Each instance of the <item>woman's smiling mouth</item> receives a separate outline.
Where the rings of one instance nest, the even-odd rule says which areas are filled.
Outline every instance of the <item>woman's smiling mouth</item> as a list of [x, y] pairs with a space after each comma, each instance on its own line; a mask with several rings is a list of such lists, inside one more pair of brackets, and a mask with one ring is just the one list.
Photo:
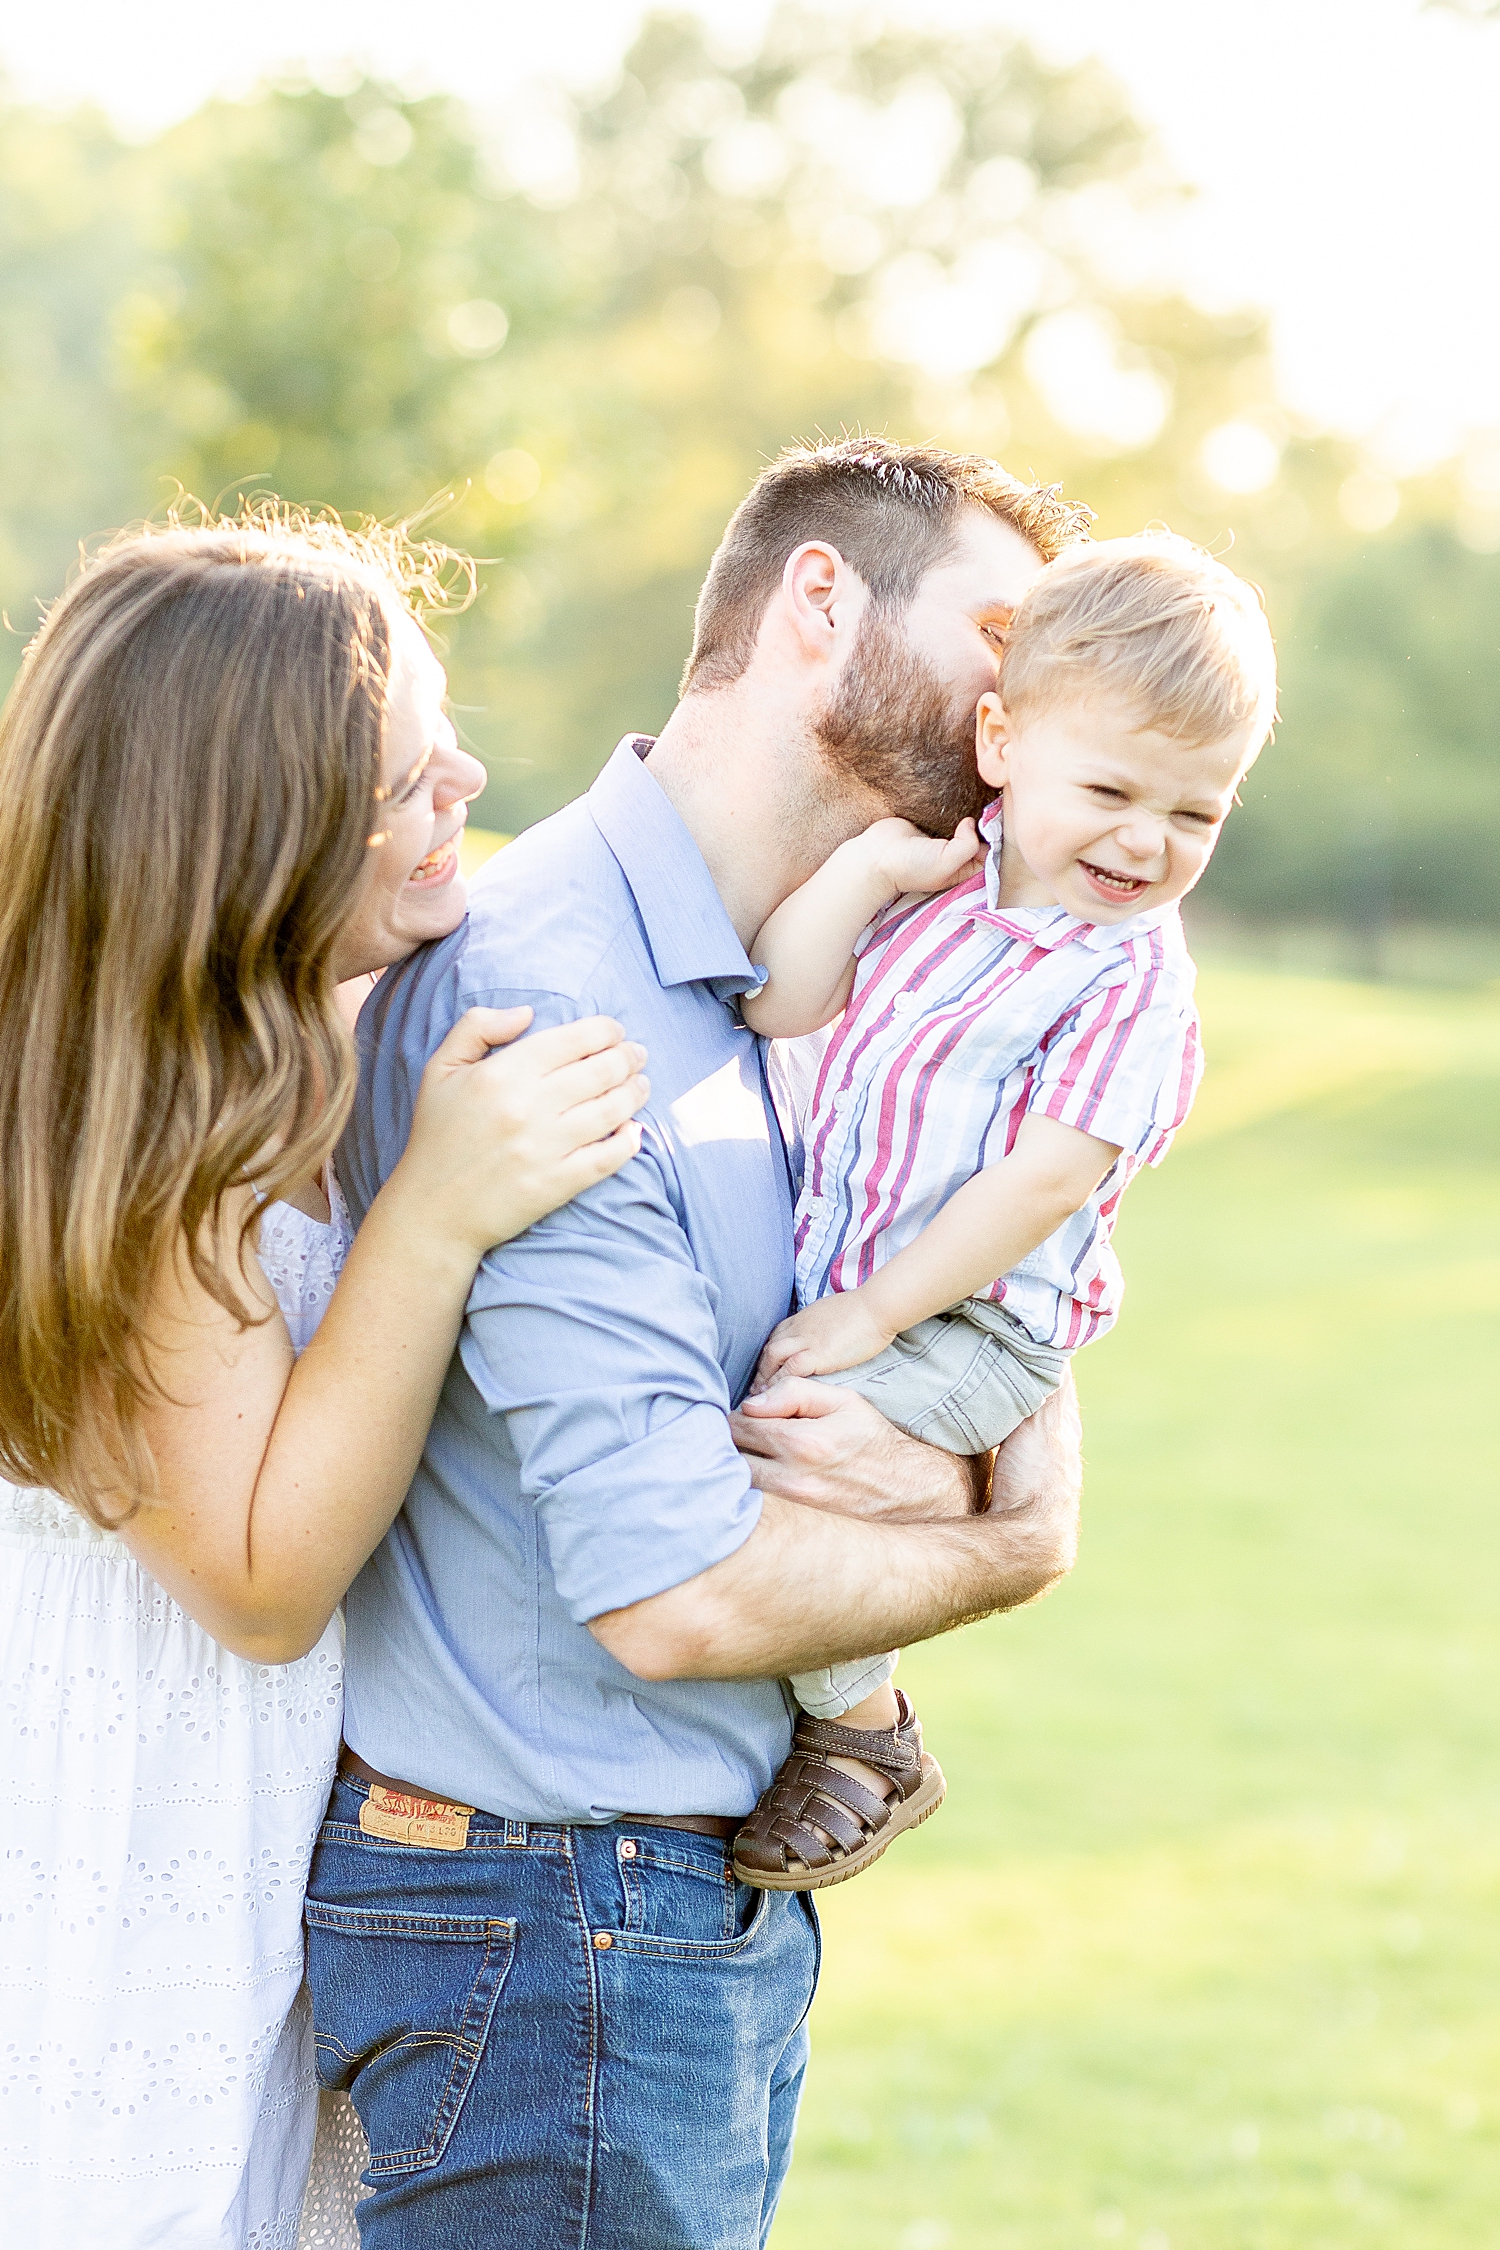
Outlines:
[[424, 887], [442, 887], [458, 870], [457, 837], [450, 837], [421, 860], [407, 879], [409, 885]]

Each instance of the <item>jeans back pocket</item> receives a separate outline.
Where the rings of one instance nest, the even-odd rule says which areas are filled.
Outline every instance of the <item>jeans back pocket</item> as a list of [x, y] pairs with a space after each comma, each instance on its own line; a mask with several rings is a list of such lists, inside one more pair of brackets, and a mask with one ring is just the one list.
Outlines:
[[516, 1923], [478, 1915], [442, 1915], [325, 1904], [311, 1897], [306, 1901], [309, 1981], [313, 1990], [318, 2076], [324, 2088], [351, 2088], [371, 2142], [371, 2180], [431, 2168], [444, 2154], [476, 2072], [514, 1952]]

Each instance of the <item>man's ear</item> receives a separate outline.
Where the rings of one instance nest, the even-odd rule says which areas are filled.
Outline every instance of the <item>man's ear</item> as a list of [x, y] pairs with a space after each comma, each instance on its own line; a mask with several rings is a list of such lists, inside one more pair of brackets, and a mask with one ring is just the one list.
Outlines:
[[826, 662], [846, 640], [864, 606], [865, 587], [836, 549], [824, 542], [811, 541], [796, 548], [788, 558], [783, 572], [782, 597], [787, 620], [806, 655]]
[[1008, 780], [1008, 754], [1011, 738], [1011, 725], [998, 694], [992, 691], [980, 697], [976, 714], [976, 762], [980, 777], [993, 788], [1002, 789]]

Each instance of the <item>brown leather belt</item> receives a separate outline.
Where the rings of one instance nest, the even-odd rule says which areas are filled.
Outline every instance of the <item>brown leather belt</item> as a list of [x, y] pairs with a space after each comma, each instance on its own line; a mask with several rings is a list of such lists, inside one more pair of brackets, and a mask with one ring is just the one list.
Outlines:
[[[619, 1816], [614, 1825], [627, 1828], [644, 1826], [679, 1829], [723, 1841], [731, 1840], [743, 1824], [742, 1818], [701, 1814], [681, 1814], [669, 1815], [631, 1813]], [[442, 1794], [380, 1773], [344, 1744], [339, 1757], [339, 1772], [395, 1794], [420, 1799], [437, 1806], [457, 1808], [460, 1812], [471, 1812], [475, 1809]]]
[[724, 1841], [731, 1840], [744, 1824], [744, 1818], [691, 1814], [664, 1815], [631, 1813], [617, 1816], [616, 1825], [627, 1828], [645, 1826], [684, 1830]]

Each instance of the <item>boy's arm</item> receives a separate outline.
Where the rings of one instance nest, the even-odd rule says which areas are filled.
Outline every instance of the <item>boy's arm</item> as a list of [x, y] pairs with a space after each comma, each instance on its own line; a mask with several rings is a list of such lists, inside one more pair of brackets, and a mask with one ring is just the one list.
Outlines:
[[962, 821], [952, 840], [931, 839], [905, 820], [891, 818], [878, 822], [837, 848], [821, 868], [770, 915], [751, 950], [753, 960], [769, 974], [766, 986], [740, 1003], [743, 1020], [760, 1035], [774, 1038], [798, 1036], [821, 1028], [839, 1013], [847, 1001], [854, 977], [854, 948], [859, 935], [882, 909], [906, 892], [945, 889], [971, 870], [979, 848], [973, 822]]
[[959, 1187], [920, 1235], [857, 1290], [830, 1294], [780, 1324], [764, 1348], [756, 1379], [758, 1389], [775, 1377], [834, 1373], [860, 1364], [885, 1348], [894, 1337], [986, 1288], [1016, 1266], [1084, 1204], [1121, 1153], [1117, 1146], [1033, 1112], [1023, 1119], [1012, 1152]]

